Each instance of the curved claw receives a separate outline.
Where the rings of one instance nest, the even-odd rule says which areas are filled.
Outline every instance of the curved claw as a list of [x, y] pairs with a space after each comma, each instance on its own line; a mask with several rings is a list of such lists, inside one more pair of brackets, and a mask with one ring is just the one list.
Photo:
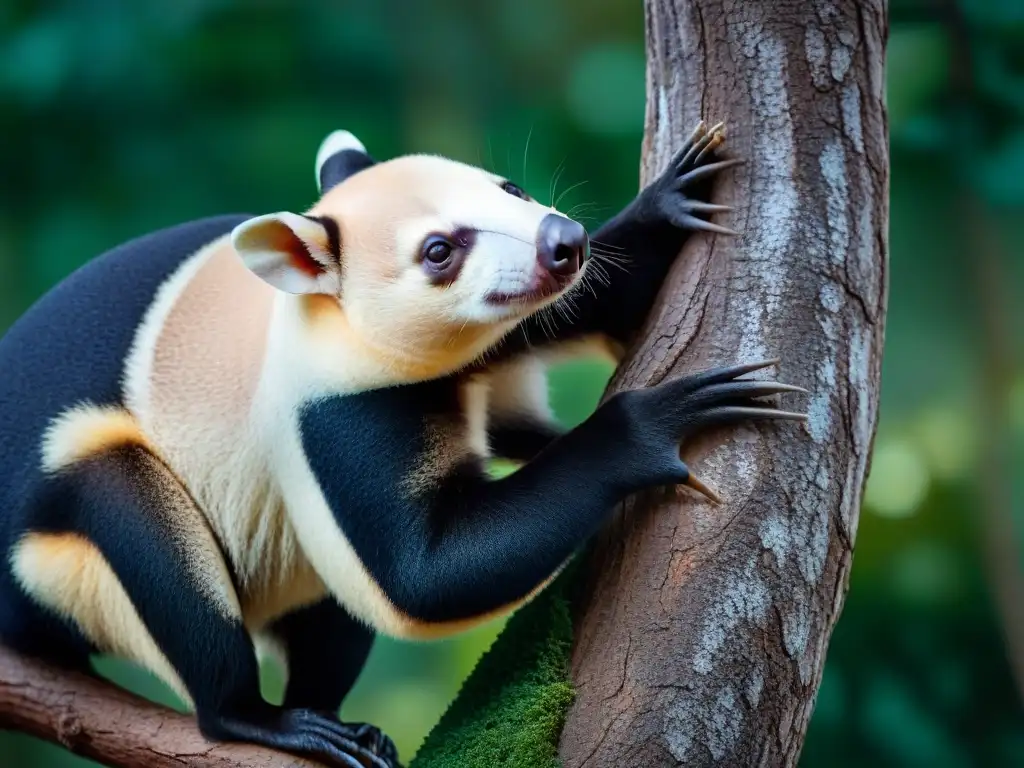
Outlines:
[[668, 164], [668, 168], [677, 173], [682, 166], [683, 166], [685, 159], [700, 141], [707, 137], [708, 133], [707, 126], [704, 120], [700, 120], [695, 127], [688, 138], [683, 142], [681, 146], [672, 157]]
[[722, 133], [713, 131], [711, 140], [708, 143], [699, 153], [693, 161], [695, 165], [700, 165], [705, 158], [716, 150], [724, 141], [724, 136]]
[[708, 133], [703, 136], [689, 148], [683, 156], [675, 166], [676, 173], [681, 173], [685, 168], [693, 166], [698, 155], [703, 154], [704, 150], [715, 140], [716, 135]]
[[707, 178], [727, 168], [746, 163], [745, 158], [733, 158], [713, 163], [700, 166], [679, 177], [676, 182], [676, 188], [681, 189], [688, 185], [700, 180]]
[[309, 724], [307, 732], [320, 738], [332, 749], [317, 748], [309, 751], [321, 758], [327, 758], [348, 768], [351, 766], [355, 768], [392, 768], [370, 751], [360, 746], [355, 742], [341, 736], [329, 728], [314, 724]]
[[729, 228], [699, 218], [686, 213], [680, 213], [671, 217], [672, 224], [681, 229], [691, 229], [708, 231], [730, 236], [738, 236], [739, 233]]
[[736, 209], [732, 206], [709, 203], [693, 199], [685, 198], [680, 202], [679, 207], [682, 211], [694, 213], [727, 213]]
[[677, 486], [677, 490], [685, 486], [694, 490], [716, 505], [723, 503], [718, 494], [691, 473], [690, 473], [685, 481]]
[[387, 768], [398, 768], [398, 756], [397, 749], [391, 739], [380, 729], [368, 723], [341, 723], [342, 727], [351, 732], [351, 738], [374, 754], [383, 760]]
[[688, 392], [704, 387], [733, 380], [743, 375], [778, 365], [781, 361], [780, 357], [765, 360], [728, 366], [712, 368], [687, 375], [680, 383]]
[[[688, 147], [697, 141], [707, 133], [707, 127], [704, 120], [699, 120], [693, 131], [684, 144], [684, 147]], [[683, 152], [681, 152], [676, 155], [683, 154]]]
[[689, 397], [690, 402], [722, 401], [729, 399], [742, 398], [750, 399], [770, 396], [790, 392], [807, 394], [807, 390], [801, 387], [780, 382], [756, 380], [741, 380], [737, 381], [725, 382], [705, 388]]

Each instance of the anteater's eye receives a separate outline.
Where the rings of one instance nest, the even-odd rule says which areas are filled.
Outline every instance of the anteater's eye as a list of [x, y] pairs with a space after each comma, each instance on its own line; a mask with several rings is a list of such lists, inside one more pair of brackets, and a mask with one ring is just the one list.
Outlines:
[[423, 258], [432, 265], [437, 266], [442, 266], [451, 259], [453, 248], [452, 244], [442, 237], [438, 236], [433, 236], [424, 243], [423, 250]]
[[503, 190], [509, 194], [522, 199], [527, 199], [527, 196], [523, 189], [509, 181], [506, 181], [501, 184]]

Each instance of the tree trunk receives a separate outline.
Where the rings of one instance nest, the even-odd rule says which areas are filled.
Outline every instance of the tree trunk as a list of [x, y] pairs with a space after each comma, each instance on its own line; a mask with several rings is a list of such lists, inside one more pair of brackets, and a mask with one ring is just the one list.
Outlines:
[[727, 121], [727, 152], [750, 161], [726, 174], [716, 189], [716, 202], [736, 205], [736, 212], [716, 220], [741, 232], [742, 237], [695, 236], [675, 267], [638, 345], [609, 386], [611, 391], [642, 386], [706, 366], [779, 356], [778, 379], [807, 387], [807, 425], [773, 424], [725, 430], [684, 447], [684, 456], [699, 476], [723, 496], [723, 505], [648, 493], [631, 501], [593, 548], [571, 667], [578, 693], [559, 744], [565, 768], [696, 765], [793, 765], [797, 762], [821, 677], [826, 647], [846, 594], [860, 502], [876, 425], [887, 291], [888, 225], [888, 135], [883, 97], [887, 12], [885, 0], [788, 2], [761, 0], [646, 0], [648, 101], [641, 182], [653, 179], [698, 120]]

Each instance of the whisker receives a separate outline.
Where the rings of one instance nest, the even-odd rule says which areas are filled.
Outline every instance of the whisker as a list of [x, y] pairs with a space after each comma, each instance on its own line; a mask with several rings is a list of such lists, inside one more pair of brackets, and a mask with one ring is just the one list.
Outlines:
[[587, 214], [594, 213], [593, 208], [593, 204], [587, 203], [580, 203], [571, 207], [565, 214], [571, 218], [575, 218]]
[[555, 202], [552, 206], [557, 209], [559, 203], [564, 196], [574, 189], [588, 182], [587, 180], [583, 180], [571, 186], [561, 193], [558, 197]]
[[553, 175], [552, 182], [549, 189], [549, 207], [554, 207], [553, 204], [554, 196], [557, 190], [557, 185], [562, 173], [564, 169], [565, 158], [562, 158]]
[[[606, 286], [610, 285], [611, 277], [603, 265], [600, 261], [594, 260], [593, 265], [594, 279], [597, 280]], [[586, 278], [589, 275], [585, 275]]]
[[523, 185], [525, 186], [527, 182], [527, 166], [528, 152], [534, 126], [532, 123], [528, 135], [524, 151], [522, 178]]
[[615, 255], [603, 253], [598, 250], [592, 250], [591, 253], [594, 260], [600, 262], [625, 270], [627, 265], [631, 262], [630, 257], [623, 255]]
[[623, 251], [626, 249], [621, 246], [617, 246], [613, 244], [605, 243], [599, 240], [591, 239], [591, 243], [603, 247], [601, 248], [610, 249], [616, 251]]

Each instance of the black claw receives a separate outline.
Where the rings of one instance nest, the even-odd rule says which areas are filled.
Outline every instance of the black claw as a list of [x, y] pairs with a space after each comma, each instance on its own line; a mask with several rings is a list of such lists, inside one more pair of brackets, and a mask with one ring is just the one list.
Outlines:
[[350, 733], [350, 737], [360, 745], [387, 761], [397, 763], [397, 750], [390, 738], [378, 728], [368, 723], [341, 723], [340, 725]]
[[699, 166], [679, 177], [676, 183], [676, 188], [680, 190], [689, 185], [697, 181], [702, 180], [714, 175], [727, 168], [747, 162], [742, 158], [734, 158], [705, 165]]
[[738, 236], [738, 232], [724, 226], [712, 223], [686, 213], [680, 213], [671, 217], [671, 223], [681, 229], [690, 229], [703, 230], [731, 236]]
[[692, 213], [725, 213], [735, 210], [733, 206], [723, 205], [704, 202], [702, 201], [685, 198], [680, 201], [679, 207], [681, 211]]
[[723, 406], [705, 410], [696, 415], [693, 421], [693, 427], [727, 426], [744, 422], [774, 420], [807, 421], [807, 414], [784, 411], [766, 407], [746, 406]]
[[679, 382], [681, 387], [686, 391], [691, 391], [704, 387], [733, 380], [740, 376], [777, 365], [781, 362], [779, 358], [774, 358], [766, 360], [708, 369], [686, 376]]
[[722, 383], [704, 388], [689, 397], [686, 402], [692, 406], [698, 404], [705, 406], [714, 403], [719, 403], [740, 398], [748, 400], [789, 392], [806, 393], [806, 389], [796, 386], [777, 382], [754, 380], [742, 380]]

